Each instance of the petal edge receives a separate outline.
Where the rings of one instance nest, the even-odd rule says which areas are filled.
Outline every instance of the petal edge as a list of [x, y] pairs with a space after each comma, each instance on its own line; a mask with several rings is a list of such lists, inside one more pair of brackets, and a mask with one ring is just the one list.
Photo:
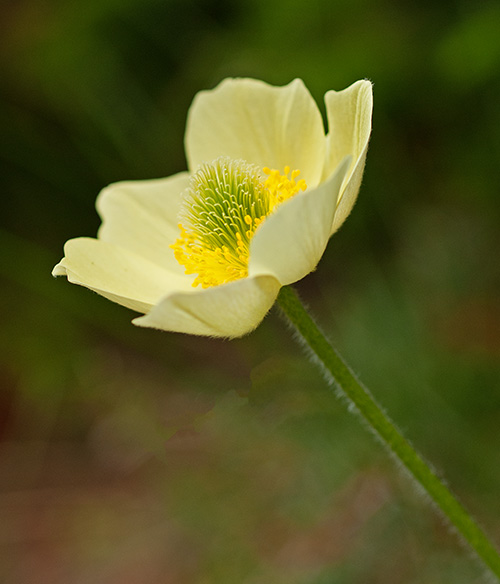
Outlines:
[[353, 157], [351, 166], [344, 180], [342, 187], [337, 209], [331, 231], [332, 235], [342, 225], [352, 209], [358, 194], [362, 179], [370, 135], [373, 104], [372, 85], [369, 80], [360, 80], [341, 91], [330, 91], [325, 94], [325, 100], [329, 129], [327, 137], [327, 159], [324, 172], [329, 173], [339, 162], [343, 157], [349, 154]]
[[335, 216], [338, 198], [342, 182], [352, 159], [348, 155], [341, 163], [331, 177], [315, 189], [298, 194], [281, 205], [258, 229], [250, 244], [250, 254], [249, 275], [256, 275], [262, 273], [274, 275], [282, 285], [288, 285], [301, 279], [314, 270], [324, 252], [330, 236], [330, 230]]
[[132, 321], [135, 325], [169, 331], [206, 336], [232, 338], [240, 337], [250, 332], [259, 325], [273, 304], [279, 291], [279, 282], [271, 276], [260, 276], [255, 278], [247, 278], [219, 286], [198, 291], [194, 290], [188, 293], [175, 293], [162, 298], [149, 313]]

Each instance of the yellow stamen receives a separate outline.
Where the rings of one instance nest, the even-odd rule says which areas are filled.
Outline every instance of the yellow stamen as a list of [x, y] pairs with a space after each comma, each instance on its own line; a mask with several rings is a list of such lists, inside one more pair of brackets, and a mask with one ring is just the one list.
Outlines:
[[265, 188], [269, 191], [271, 199], [271, 211], [278, 205], [297, 194], [300, 190], [305, 191], [307, 187], [305, 180], [302, 179], [297, 182], [294, 180], [300, 175], [300, 170], [294, 170], [291, 174], [291, 178], [287, 178], [290, 173], [290, 166], [285, 166], [284, 172], [283, 176], [278, 170], [272, 170], [267, 167], [264, 167], [263, 171], [268, 177], [264, 184]]
[[222, 157], [212, 163], [203, 165], [192, 175], [181, 210], [179, 218], [180, 236], [171, 247], [178, 262], [185, 267], [185, 274], [197, 274], [191, 285], [206, 288], [223, 284], [248, 276], [248, 267], [250, 242], [258, 227], [277, 206], [307, 187], [304, 180], [294, 181], [301, 172], [295, 169], [290, 176], [290, 166], [285, 166], [283, 175], [277, 170], [266, 167], [261, 170], [241, 160], [236, 161]]

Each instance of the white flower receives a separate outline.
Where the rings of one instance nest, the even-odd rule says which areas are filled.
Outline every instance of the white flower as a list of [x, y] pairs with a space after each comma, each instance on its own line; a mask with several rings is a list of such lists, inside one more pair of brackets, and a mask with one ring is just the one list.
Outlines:
[[329, 132], [325, 135], [321, 113], [302, 81], [298, 79], [281, 88], [251, 79], [227, 79], [214, 89], [197, 94], [189, 111], [185, 142], [189, 170], [164, 179], [115, 183], [101, 191], [96, 206], [103, 221], [97, 238], [76, 238], [65, 243], [65, 256], [53, 271], [54, 276], [66, 275], [70, 282], [83, 285], [111, 300], [144, 314], [133, 321], [136, 325], [193, 334], [227, 337], [243, 336], [257, 326], [273, 304], [281, 286], [296, 282], [316, 268], [331, 235], [339, 228], [351, 210], [360, 187], [371, 127], [372, 97], [370, 82], [362, 80], [342, 91], [328, 91], [325, 96]]

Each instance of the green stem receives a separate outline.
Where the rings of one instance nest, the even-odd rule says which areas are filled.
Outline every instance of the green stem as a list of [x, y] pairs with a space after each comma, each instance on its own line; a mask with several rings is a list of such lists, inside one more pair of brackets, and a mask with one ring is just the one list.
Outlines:
[[388, 448], [391, 453], [400, 461], [413, 477], [424, 489], [437, 506], [484, 563], [500, 579], [500, 554], [482, 530], [395, 426], [377, 403], [370, 393], [360, 382], [331, 345], [301, 302], [295, 291], [290, 287], [283, 287], [278, 296], [277, 302], [286, 318], [299, 335], [300, 339], [320, 363], [340, 393], [349, 400], [374, 433]]

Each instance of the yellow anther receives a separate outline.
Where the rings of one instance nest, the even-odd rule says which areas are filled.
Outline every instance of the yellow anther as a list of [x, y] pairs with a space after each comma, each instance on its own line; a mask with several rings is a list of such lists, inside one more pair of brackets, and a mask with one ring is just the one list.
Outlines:
[[268, 176], [264, 183], [264, 185], [270, 194], [271, 210], [276, 206], [282, 203], [296, 194], [301, 190], [306, 190], [307, 186], [304, 180], [302, 179], [296, 183], [295, 180], [300, 173], [300, 170], [293, 170], [289, 179], [290, 167], [286, 166], [284, 169], [284, 175], [280, 174], [277, 170], [265, 168], [264, 171]]

